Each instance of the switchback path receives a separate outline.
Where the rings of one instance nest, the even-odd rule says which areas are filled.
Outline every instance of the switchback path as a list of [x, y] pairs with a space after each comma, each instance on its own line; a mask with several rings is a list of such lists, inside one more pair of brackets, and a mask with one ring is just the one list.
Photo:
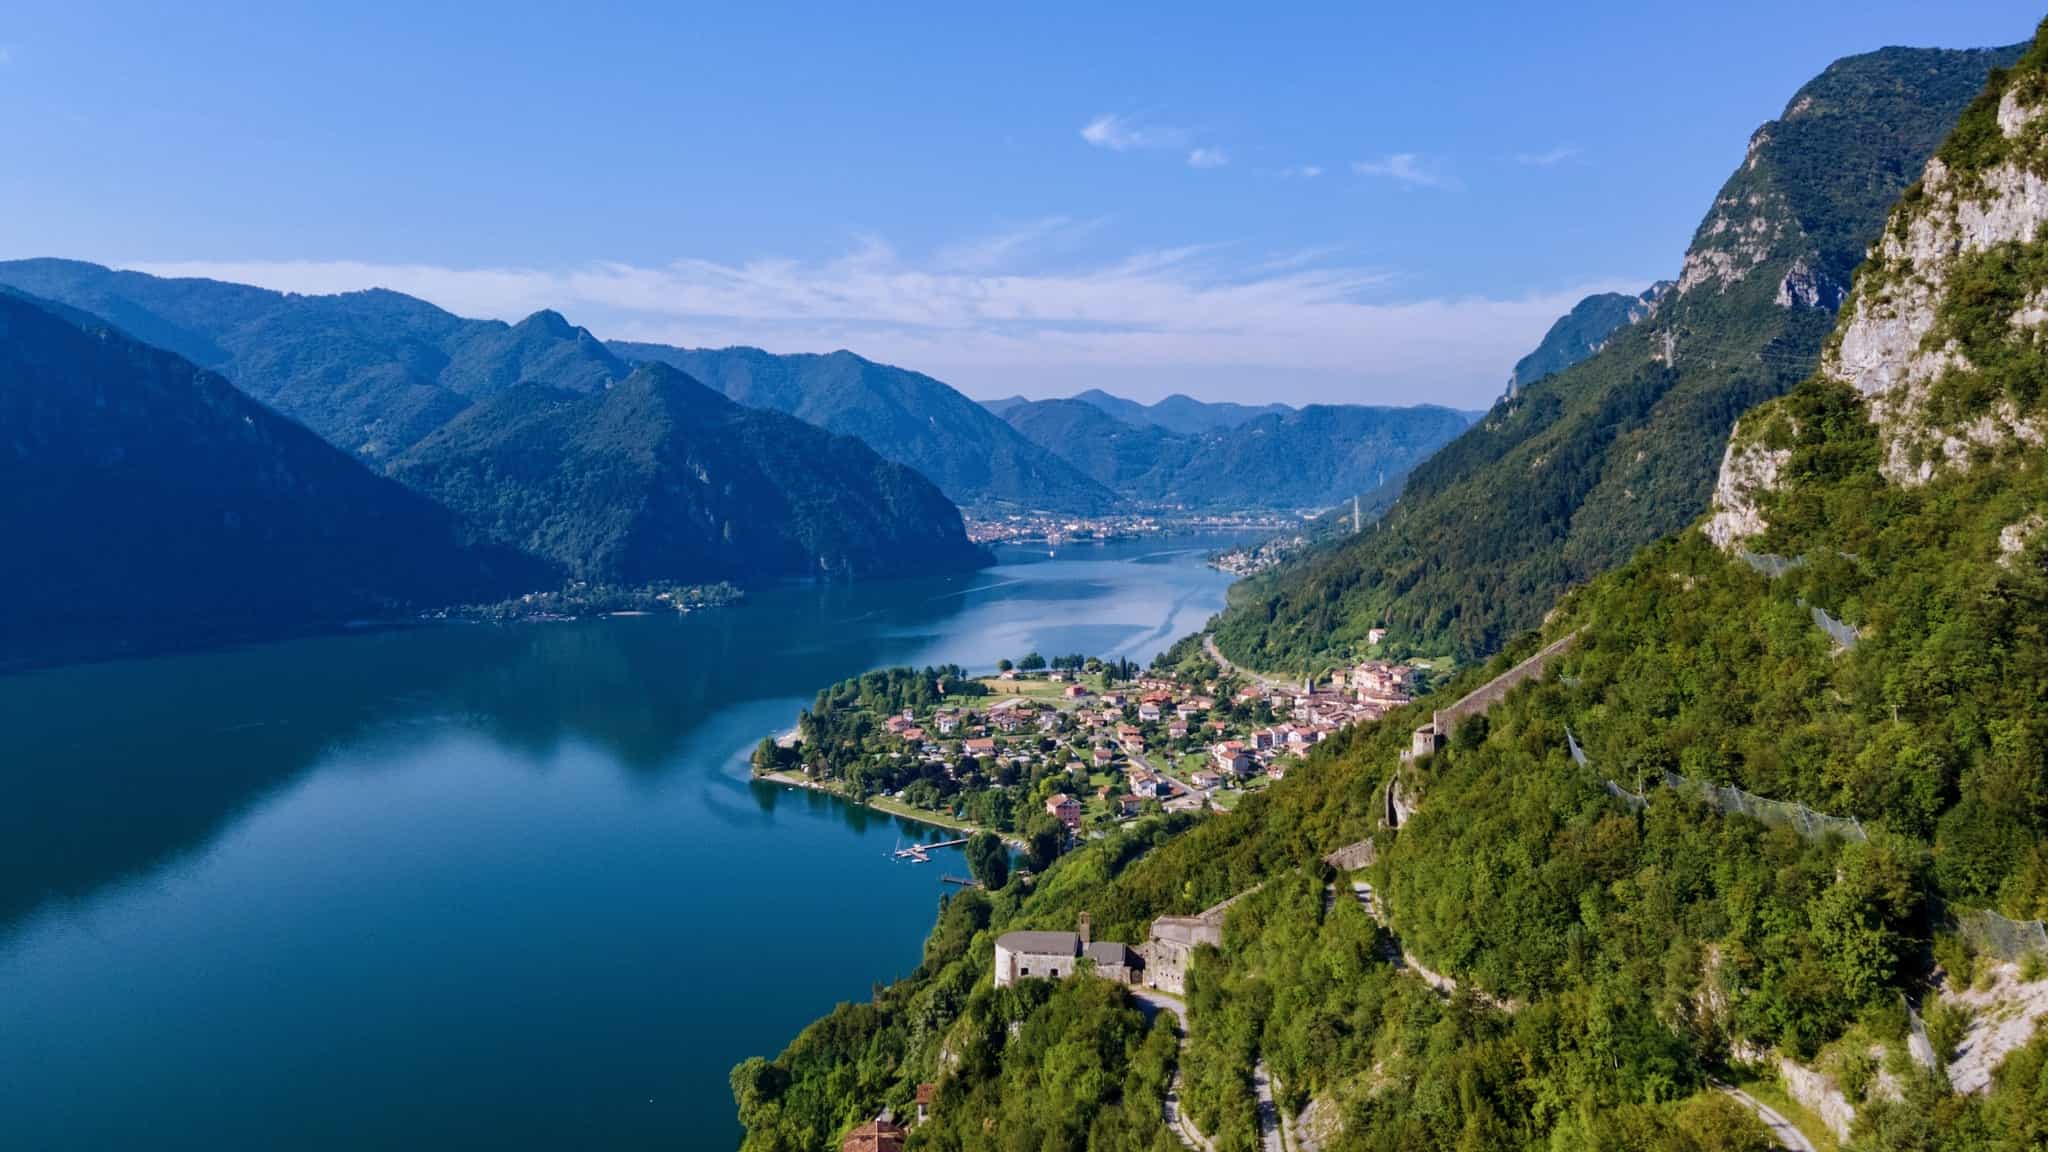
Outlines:
[[[1354, 897], [1369, 916], [1387, 930], [1388, 945], [1385, 957], [1397, 968], [1409, 971], [1446, 998], [1457, 994], [1459, 986], [1456, 980], [1424, 966], [1414, 954], [1408, 951], [1396, 941], [1370, 884], [1355, 880], [1351, 886]], [[1474, 990], [1475, 997], [1489, 1006], [1513, 1014], [1521, 1005], [1512, 999], [1504, 1000], [1482, 991]], [[1325, 891], [1325, 909], [1331, 908], [1336, 898], [1336, 891], [1333, 884]]]
[[1756, 1114], [1769, 1131], [1772, 1138], [1779, 1146], [1792, 1152], [1818, 1152], [1816, 1146], [1786, 1117], [1734, 1086], [1714, 1081], [1714, 1086]]
[[1280, 1113], [1274, 1097], [1271, 1073], [1262, 1056], [1254, 1067], [1253, 1081], [1257, 1102], [1256, 1116], [1260, 1137], [1261, 1152], [1286, 1152], [1280, 1129]]
[[1155, 1012], [1163, 1010], [1172, 1014], [1176, 1020], [1180, 1041], [1180, 1054], [1163, 1103], [1163, 1114], [1166, 1123], [1183, 1145], [1193, 1152], [1214, 1152], [1212, 1144], [1180, 1106], [1182, 1072], [1188, 1041], [1185, 1003], [1173, 995], [1143, 986], [1133, 986], [1129, 990], [1136, 999], [1152, 1008]]

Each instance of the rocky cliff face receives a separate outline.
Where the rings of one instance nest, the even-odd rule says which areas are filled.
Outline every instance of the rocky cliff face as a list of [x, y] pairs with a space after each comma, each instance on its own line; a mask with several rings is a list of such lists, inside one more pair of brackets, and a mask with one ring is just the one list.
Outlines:
[[[2048, 254], [2048, 114], [2048, 64], [2033, 53], [2010, 72], [1997, 74], [1897, 206], [1858, 276], [1818, 371], [1825, 379], [1851, 387], [1879, 438], [1878, 469], [1888, 483], [1914, 487], [2000, 459], [2025, 465], [2048, 441]], [[1704, 531], [1725, 550], [1768, 529], [1767, 506], [1790, 454], [1784, 447], [1798, 432], [1784, 401], [1762, 406], [1744, 417], [1730, 438]], [[1723, 260], [1699, 263], [1694, 288], [1739, 274], [1749, 249], [1738, 243]], [[2007, 527], [1999, 539], [2004, 555], [2019, 552], [2040, 517], [2032, 515]], [[1807, 292], [1787, 279], [1780, 296]], [[1753, 222], [1721, 231], [1756, 233]]]
[[1771, 128], [1768, 124], [1751, 137], [1744, 164], [1718, 198], [1696, 234], [1673, 291], [1680, 299], [1704, 290], [1724, 292], [1781, 253], [1797, 252], [1795, 263], [1804, 260], [1809, 244], [1782, 191], [1776, 188], [1769, 166], [1759, 166], [1771, 138]]
[[1926, 483], [1942, 468], [1967, 468], [1973, 459], [2016, 447], [2041, 447], [2043, 432], [2032, 388], [2018, 392], [1988, 379], [1994, 361], [2039, 346], [2048, 316], [2048, 270], [2034, 268], [2025, 251], [2048, 221], [2048, 141], [2040, 116], [2048, 107], [2038, 84], [2026, 81], [2002, 92], [1995, 108], [1996, 147], [1982, 152], [1992, 162], [1973, 170], [1950, 167], [1957, 157], [1931, 159], [1921, 183], [1897, 213], [1866, 267], [1842, 334], [1823, 362], [1823, 371], [1867, 397], [1869, 416], [1883, 431], [1885, 476], [1896, 483]]
[[1770, 448], [1762, 443], [1746, 437], [1738, 430], [1737, 436], [1731, 437], [1712, 499], [1712, 513], [1703, 529], [1716, 545], [1727, 551], [1744, 539], [1761, 535], [1768, 526], [1760, 505], [1760, 495], [1776, 487], [1779, 476], [1790, 456], [1789, 450]]

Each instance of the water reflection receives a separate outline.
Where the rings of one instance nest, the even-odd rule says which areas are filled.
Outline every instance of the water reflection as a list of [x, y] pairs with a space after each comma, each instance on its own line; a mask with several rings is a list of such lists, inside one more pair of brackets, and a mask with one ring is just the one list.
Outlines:
[[[1135, 547], [1034, 556], [969, 576], [878, 585], [775, 588], [738, 609], [692, 616], [507, 627], [450, 625], [36, 673], [0, 679], [0, 1079], [25, 1106], [0, 1109], [0, 1147], [357, 1147], [439, 1142], [492, 1147], [689, 1146], [709, 1122], [718, 1146], [732, 1143], [724, 1071], [747, 1054], [772, 1050], [823, 1009], [913, 965], [948, 863], [921, 868], [882, 863], [893, 843], [942, 834], [872, 810], [747, 780], [743, 754], [833, 680], [891, 662], [991, 665], [1000, 655], [1086, 651], [1144, 659], [1222, 604], [1218, 574]], [[803, 965], [820, 933], [838, 941], [827, 964]]]

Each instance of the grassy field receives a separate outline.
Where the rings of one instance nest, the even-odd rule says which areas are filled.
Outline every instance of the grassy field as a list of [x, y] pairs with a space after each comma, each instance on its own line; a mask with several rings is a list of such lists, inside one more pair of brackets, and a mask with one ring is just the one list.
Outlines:
[[[1093, 701], [1093, 696], [1077, 701], [1067, 701], [1064, 694], [1069, 682], [1058, 682], [1043, 678], [1007, 680], [992, 676], [980, 678], [978, 682], [987, 687], [991, 694], [1023, 697], [1061, 703], [1086, 703]], [[1077, 681], [1097, 696], [1105, 689], [1104, 680], [1100, 675], [1084, 676]]]

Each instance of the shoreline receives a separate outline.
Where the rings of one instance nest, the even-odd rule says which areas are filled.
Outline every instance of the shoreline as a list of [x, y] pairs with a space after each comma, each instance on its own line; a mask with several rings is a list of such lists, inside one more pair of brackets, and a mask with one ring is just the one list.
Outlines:
[[750, 780], [774, 783], [821, 793], [845, 803], [944, 830], [969, 835], [990, 832], [1012, 849], [1021, 850], [1025, 847], [1023, 841], [1010, 835], [937, 813], [907, 805], [876, 799], [856, 800], [831, 784], [811, 780], [799, 774], [782, 771], [759, 773], [750, 771]]

